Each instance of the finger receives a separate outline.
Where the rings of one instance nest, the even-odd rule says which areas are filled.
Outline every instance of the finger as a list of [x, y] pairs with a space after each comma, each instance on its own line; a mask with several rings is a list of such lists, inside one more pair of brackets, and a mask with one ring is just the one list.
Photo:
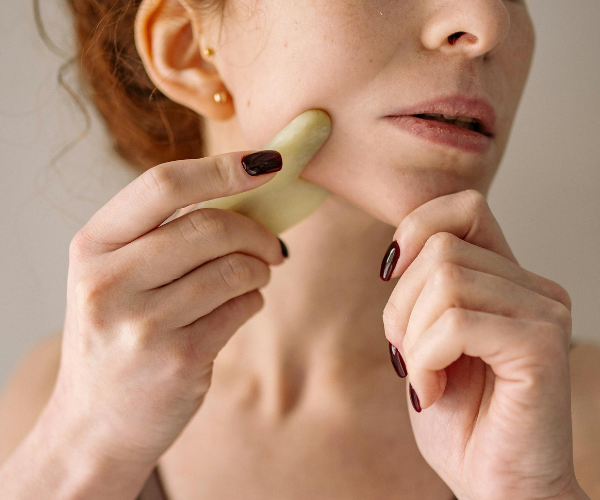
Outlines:
[[424, 247], [399, 280], [384, 310], [384, 323], [386, 336], [391, 343], [399, 347], [406, 332], [411, 313], [431, 273], [435, 271], [444, 264], [452, 264], [465, 268], [503, 278], [531, 291], [563, 304], [570, 310], [570, 299], [567, 292], [558, 284], [528, 271], [497, 253], [464, 241], [449, 233], [437, 233], [428, 239]]
[[453, 307], [531, 321], [541, 321], [554, 323], [565, 331], [570, 331], [571, 319], [570, 313], [564, 305], [534, 292], [503, 278], [460, 267], [454, 264], [444, 263], [429, 277], [411, 313], [405, 337], [400, 345], [405, 350], [409, 350], [418, 340], [443, 314], [447, 310]]
[[268, 266], [260, 260], [243, 254], [233, 253], [217, 259], [206, 264], [170, 284], [152, 292], [146, 299], [146, 307], [155, 317], [160, 318], [160, 330], [167, 331], [183, 327], [210, 313], [229, 300], [266, 285], [270, 278], [270, 271]]
[[[118, 193], [94, 215], [79, 233], [79, 238], [84, 241], [79, 246], [85, 246], [91, 254], [112, 251], [125, 245], [155, 228], [172, 215], [176, 209], [216, 198], [232, 195], [259, 187], [273, 178], [275, 173], [255, 176], [248, 175], [242, 165], [242, 160], [250, 151], [230, 153], [204, 158], [173, 161], [158, 165], [146, 171]], [[277, 163], [281, 169], [281, 155], [272, 163]]]
[[[444, 369], [464, 355], [478, 357], [490, 366], [496, 376], [496, 389], [503, 383], [512, 383], [511, 391], [502, 391], [511, 394], [512, 404], [535, 405], [534, 397], [539, 397], [541, 381], [549, 382], [553, 377], [556, 381], [565, 376], [559, 368], [568, 364], [568, 341], [564, 332], [556, 324], [510, 318], [483, 312], [453, 308], [447, 310], [405, 353], [405, 359], [411, 383], [418, 395], [422, 409], [431, 406], [443, 393], [439, 383], [438, 372]], [[509, 411], [514, 407], [509, 405], [505, 408]]]
[[254, 290], [226, 302], [209, 314], [200, 318], [193, 323], [179, 330], [188, 345], [193, 345], [196, 352], [204, 358], [214, 359], [234, 333], [255, 314], [261, 310], [264, 304], [264, 299], [259, 291]]
[[198, 206], [198, 204], [194, 203], [193, 203], [177, 210], [167, 219], [161, 224], [161, 226], [166, 224], [190, 212]]
[[485, 197], [476, 190], [468, 190], [435, 198], [420, 206], [404, 218], [397, 230], [394, 239], [399, 245], [401, 252], [400, 257], [391, 276], [393, 278], [401, 276], [420, 252], [429, 238], [437, 233], [444, 232], [453, 234], [459, 238], [498, 254], [515, 263], [517, 262], [506, 240], [498, 223], [492, 213]]
[[185, 215], [141, 237], [113, 253], [113, 260], [126, 276], [124, 280], [133, 290], [147, 290], [167, 284], [183, 276], [204, 263], [232, 253], [241, 253], [258, 258], [271, 265], [281, 264], [284, 260], [279, 239], [261, 224], [235, 212], [216, 209], [199, 209]]

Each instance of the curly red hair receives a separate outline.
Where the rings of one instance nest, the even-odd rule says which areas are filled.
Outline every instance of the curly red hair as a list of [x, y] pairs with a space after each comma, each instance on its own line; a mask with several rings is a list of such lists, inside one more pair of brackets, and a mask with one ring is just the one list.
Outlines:
[[[79, 64], [82, 80], [91, 100], [103, 117], [112, 139], [115, 151], [127, 162], [137, 169], [142, 171], [164, 162], [188, 158], [197, 158], [205, 155], [202, 141], [204, 126], [204, 119], [193, 111], [169, 99], [157, 89], [148, 76], [136, 49], [134, 39], [134, 22], [141, 0], [66, 0], [73, 14], [77, 44], [77, 52], [74, 58]], [[218, 7], [222, 9], [224, 0], [193, 0], [194, 6], [207, 12]], [[44, 34], [40, 21], [36, 19], [40, 32]], [[34, 0], [36, 12], [39, 12], [38, 0]]]

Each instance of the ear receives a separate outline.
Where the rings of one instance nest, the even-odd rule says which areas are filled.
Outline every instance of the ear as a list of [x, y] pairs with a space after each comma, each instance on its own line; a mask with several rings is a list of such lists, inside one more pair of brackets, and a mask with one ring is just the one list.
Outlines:
[[[135, 20], [135, 39], [136, 47], [149, 77], [159, 90], [172, 100], [193, 110], [205, 117], [215, 120], [228, 120], [235, 112], [232, 97], [225, 87], [216, 67], [203, 57], [200, 39], [202, 35], [197, 13], [183, 0], [143, 0], [138, 9]], [[214, 100], [214, 95], [219, 92], [226, 92], [228, 99], [224, 102], [219, 103]]]

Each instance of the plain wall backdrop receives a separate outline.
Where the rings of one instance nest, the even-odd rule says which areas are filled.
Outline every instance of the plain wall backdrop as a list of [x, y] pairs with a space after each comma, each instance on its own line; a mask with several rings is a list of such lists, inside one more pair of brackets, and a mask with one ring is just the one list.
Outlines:
[[[61, 330], [65, 309], [69, 242], [80, 227], [107, 201], [136, 175], [111, 153], [103, 127], [92, 110], [92, 132], [53, 166], [50, 159], [85, 129], [85, 118], [57, 82], [57, 72], [64, 60], [45, 47], [34, 26], [32, 0], [16, 2], [3, 1], [0, 10], [0, 89], [0, 160], [3, 164], [0, 190], [0, 387], [4, 383], [20, 357], [42, 338]], [[559, 283], [570, 293], [573, 303], [573, 339], [600, 343], [600, 29], [600, 2], [596, 0], [528, 0], [537, 31], [537, 49], [534, 64], [506, 154], [490, 192], [489, 203], [522, 267]], [[68, 54], [71, 46], [69, 18], [61, 0], [44, 1], [42, 14], [50, 37]], [[74, 67], [66, 67], [65, 80], [75, 86]]]

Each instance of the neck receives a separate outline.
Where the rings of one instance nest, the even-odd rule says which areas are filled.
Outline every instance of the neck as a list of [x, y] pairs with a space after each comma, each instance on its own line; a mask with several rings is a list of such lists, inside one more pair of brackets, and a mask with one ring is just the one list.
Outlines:
[[280, 415], [295, 406], [303, 393], [320, 394], [344, 391], [383, 366], [389, 376], [390, 362], [383, 328], [382, 313], [395, 283], [384, 283], [379, 276], [381, 261], [393, 237], [394, 228], [378, 221], [339, 197], [333, 195], [310, 217], [282, 235], [291, 255], [283, 265], [272, 269], [271, 281], [262, 291], [265, 301], [265, 307], [237, 332], [222, 352], [219, 361], [229, 374], [237, 372], [243, 379], [254, 378], [268, 412]]
[[[389, 379], [391, 369], [382, 318], [383, 311], [396, 282], [383, 282], [378, 275], [384, 254], [392, 240], [395, 228], [379, 221], [333, 193], [314, 214], [281, 235], [289, 249], [290, 256], [283, 265], [273, 268], [270, 283], [261, 290], [265, 300], [264, 308], [239, 329], [219, 355], [215, 363], [212, 394], [220, 387], [231, 401], [232, 387], [241, 387], [240, 398], [245, 404], [258, 403], [264, 412], [278, 417], [288, 412], [305, 398], [320, 405], [325, 401], [331, 402], [333, 395], [348, 394], [373, 374], [378, 373]], [[207, 129], [208, 154], [213, 155], [228, 151], [252, 149], [245, 143], [236, 120], [225, 122], [209, 122]]]

